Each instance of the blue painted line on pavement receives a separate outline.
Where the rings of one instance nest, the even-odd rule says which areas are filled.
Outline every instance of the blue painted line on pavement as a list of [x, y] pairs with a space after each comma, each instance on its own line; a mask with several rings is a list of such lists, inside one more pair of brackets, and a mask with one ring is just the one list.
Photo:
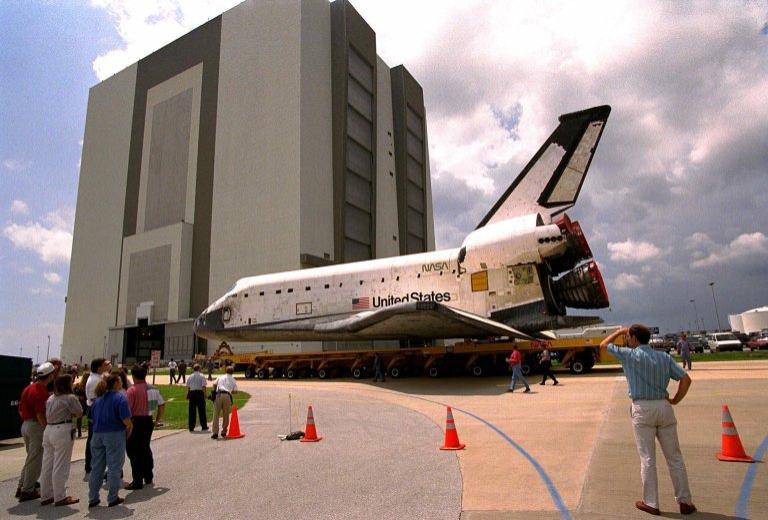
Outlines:
[[[745, 475], [741, 488], [737, 504], [736, 513], [737, 518], [742, 519], [747, 519], [748, 504], [754, 481], [759, 463], [751, 463]], [[754, 455], [754, 459], [758, 460], [762, 460], [768, 448], [768, 435], [766, 435]]]
[[[499, 435], [522, 455], [535, 469], [544, 483], [563, 520], [572, 520], [570, 513], [552, 480], [538, 461], [529, 453], [498, 427], [486, 420], [468, 411], [451, 406], [451, 408], [459, 412], [469, 416], [479, 421], [487, 426]], [[445, 406], [450, 406], [445, 403], [417, 396], [410, 396], [410, 397]]]

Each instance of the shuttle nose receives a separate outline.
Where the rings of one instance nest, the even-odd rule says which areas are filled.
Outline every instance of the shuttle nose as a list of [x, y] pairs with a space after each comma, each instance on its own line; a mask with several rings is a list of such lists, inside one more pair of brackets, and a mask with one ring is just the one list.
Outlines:
[[208, 339], [216, 339], [215, 334], [223, 328], [222, 313], [222, 309], [216, 309], [209, 312], [204, 312], [200, 314], [193, 324], [194, 333], [198, 336]]

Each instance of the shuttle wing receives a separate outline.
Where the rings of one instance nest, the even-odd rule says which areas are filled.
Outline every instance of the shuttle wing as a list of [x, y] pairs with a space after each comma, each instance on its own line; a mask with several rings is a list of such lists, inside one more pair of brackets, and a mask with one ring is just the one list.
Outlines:
[[532, 339], [530, 336], [498, 322], [460, 310], [448, 307], [436, 302], [412, 302], [399, 304], [372, 311], [365, 311], [345, 319], [314, 325], [315, 332], [333, 334], [354, 334], [356, 338], [375, 339], [396, 339], [411, 338], [428, 339], [451, 338], [473, 338], [497, 336], [508, 336], [512, 338]]
[[539, 213], [543, 216], [555, 216], [572, 207], [577, 199], [611, 109], [608, 105], [604, 105], [573, 113], [561, 115], [559, 119], [559, 125], [476, 228], [482, 227], [490, 223], [519, 216]]

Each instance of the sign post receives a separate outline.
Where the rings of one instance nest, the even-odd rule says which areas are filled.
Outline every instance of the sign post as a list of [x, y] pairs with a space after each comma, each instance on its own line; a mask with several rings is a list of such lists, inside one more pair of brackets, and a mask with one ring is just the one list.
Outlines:
[[153, 374], [152, 383], [154, 386], [155, 382], [156, 370], [160, 363], [160, 359], [161, 351], [159, 350], [151, 350], [151, 364], [153, 368]]

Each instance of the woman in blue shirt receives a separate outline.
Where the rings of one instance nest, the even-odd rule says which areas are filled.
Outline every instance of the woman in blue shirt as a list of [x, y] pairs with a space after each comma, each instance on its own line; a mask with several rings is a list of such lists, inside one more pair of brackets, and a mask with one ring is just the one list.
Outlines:
[[121, 473], [125, 458], [126, 440], [131, 434], [132, 426], [130, 409], [125, 395], [121, 392], [122, 384], [120, 377], [116, 374], [112, 374], [99, 383], [96, 389], [97, 398], [91, 408], [92, 431], [88, 433], [93, 436], [91, 443], [91, 470], [89, 482], [89, 507], [96, 507], [100, 502], [99, 493], [106, 466], [108, 487], [108, 504], [110, 508], [125, 501], [117, 495], [121, 485]]

